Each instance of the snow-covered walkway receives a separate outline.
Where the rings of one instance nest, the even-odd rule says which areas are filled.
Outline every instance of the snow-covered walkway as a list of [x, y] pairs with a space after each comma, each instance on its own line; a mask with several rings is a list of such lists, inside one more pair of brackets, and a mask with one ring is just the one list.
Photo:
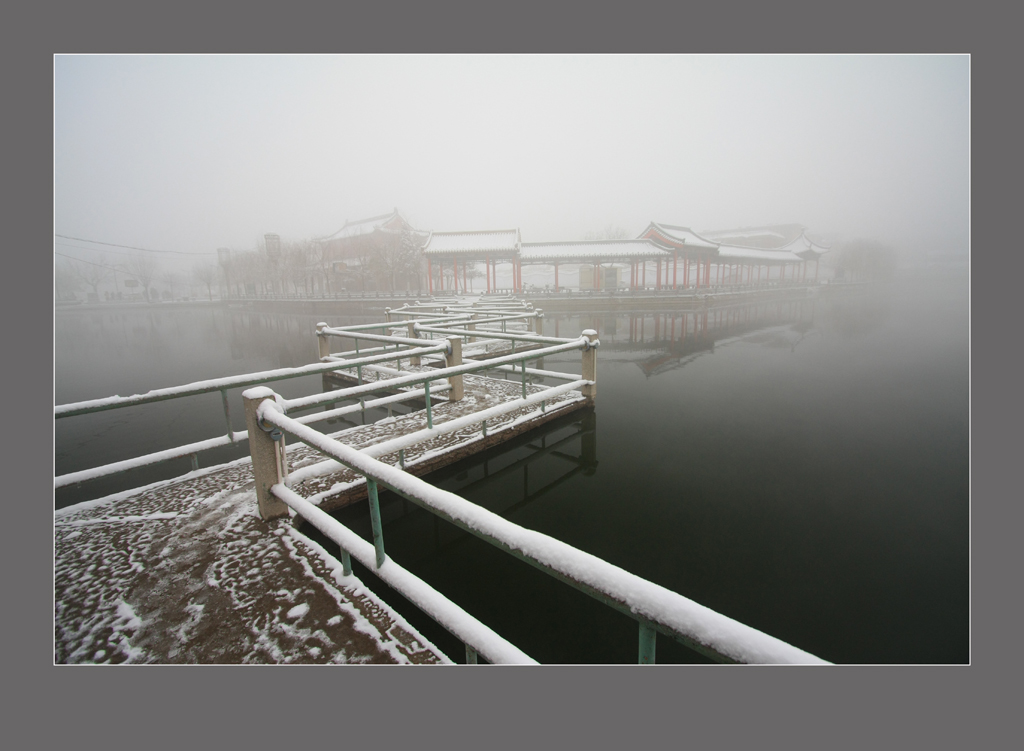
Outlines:
[[[258, 514], [250, 459], [245, 459], [57, 511], [54, 518], [55, 662], [148, 663], [444, 663], [450, 661], [353, 575], [344, 576], [339, 561], [299, 531], [291, 518], [264, 522]], [[395, 465], [404, 460], [412, 473], [423, 474], [585, 404], [577, 390], [554, 395], [543, 410], [534, 403], [490, 421], [487, 439], [477, 425], [431, 437], [380, 459]], [[432, 414], [435, 426], [521, 397], [521, 383], [466, 375], [466, 397], [460, 402], [437, 401]], [[296, 491], [327, 508], [365, 497], [365, 478], [345, 468], [330, 469], [295, 485]], [[364, 448], [426, 428], [423, 410], [333, 434], [348, 445]], [[324, 457], [307, 446], [288, 446], [288, 460], [293, 472], [308, 471]], [[543, 390], [528, 383], [528, 394]]]
[[258, 517], [249, 459], [55, 512], [55, 663], [445, 663], [447, 659], [354, 576], [343, 577], [341, 567], [321, 547], [296, 530], [289, 518], [266, 523]]

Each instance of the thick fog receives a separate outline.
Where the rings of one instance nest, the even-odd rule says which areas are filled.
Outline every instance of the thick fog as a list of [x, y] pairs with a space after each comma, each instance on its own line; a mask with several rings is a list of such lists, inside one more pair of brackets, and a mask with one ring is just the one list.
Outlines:
[[[795, 222], [824, 237], [870, 237], [909, 253], [967, 254], [969, 227], [969, 60], [968, 56], [395, 56], [58, 56], [55, 61], [55, 230], [56, 234], [178, 252], [252, 249], [265, 232], [279, 233], [285, 241], [329, 235], [348, 221], [399, 209], [418, 229], [450, 230], [520, 227], [524, 241], [574, 239], [613, 225], [635, 236], [652, 220], [707, 230]], [[58, 254], [94, 259], [81, 241], [56, 237]], [[181, 256], [183, 267], [198, 257]]]

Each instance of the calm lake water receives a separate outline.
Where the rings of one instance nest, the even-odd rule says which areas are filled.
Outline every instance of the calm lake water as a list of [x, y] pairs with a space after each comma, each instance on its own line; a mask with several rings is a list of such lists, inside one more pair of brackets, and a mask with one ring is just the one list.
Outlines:
[[[591, 326], [600, 332], [597, 410], [568, 417], [429, 477], [432, 481], [529, 528], [544, 532], [830, 661], [862, 663], [961, 663], [969, 661], [969, 418], [968, 291], [966, 274], [946, 273], [800, 302], [730, 308], [700, 319], [680, 313], [547, 315], [544, 332], [569, 336]], [[217, 376], [304, 364], [315, 357], [314, 323], [325, 316], [277, 315], [212, 308], [121, 308], [57, 312], [55, 333], [56, 403], [141, 391]], [[389, 493], [381, 496], [387, 553], [541, 662], [635, 662], [637, 651], [636, 623]], [[225, 428], [219, 395], [56, 421], [55, 473], [60, 474], [221, 434]], [[189, 469], [183, 461], [57, 492], [57, 507]], [[462, 660], [462, 645], [357, 565], [359, 575], [454, 659]], [[702, 661], [680, 645], [658, 637], [658, 662]], [[345, 523], [370, 540], [365, 503], [337, 513]], [[278, 383], [286, 397], [320, 390], [319, 376]], [[545, 359], [544, 367], [579, 372], [579, 355]], [[245, 454], [245, 447], [205, 455], [202, 466]], [[245, 427], [238, 394], [231, 393], [234, 430]], [[334, 325], [356, 321], [327, 316]]]

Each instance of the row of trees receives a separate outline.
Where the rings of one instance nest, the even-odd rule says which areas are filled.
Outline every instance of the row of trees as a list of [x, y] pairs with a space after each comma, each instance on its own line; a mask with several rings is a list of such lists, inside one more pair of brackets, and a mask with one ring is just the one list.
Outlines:
[[421, 238], [411, 231], [379, 231], [361, 238], [340, 252], [323, 242], [311, 238], [282, 243], [279, 252], [268, 252], [264, 239], [257, 240], [255, 250], [230, 252], [217, 263], [207, 261], [194, 265], [193, 274], [204, 285], [211, 296], [214, 288], [226, 289], [229, 295], [256, 293], [328, 294], [354, 288], [364, 291], [368, 289], [396, 290], [402, 282], [416, 288], [419, 283]]
[[876, 280], [891, 279], [896, 273], [898, 261], [895, 249], [876, 240], [864, 238], [855, 238], [837, 243], [833, 250], [834, 256], [830, 260], [835, 266], [837, 276], [851, 280]]
[[126, 286], [148, 301], [163, 296], [176, 297], [187, 289], [190, 296], [201, 294], [211, 300], [216, 296], [239, 296], [256, 293], [328, 294], [346, 289], [395, 291], [401, 287], [414, 289], [420, 286], [422, 236], [408, 231], [379, 231], [363, 237], [340, 252], [317, 240], [305, 239], [282, 243], [279, 250], [269, 252], [264, 239], [260, 238], [252, 251], [233, 251], [196, 262], [185, 271], [168, 268], [151, 255], [139, 253], [130, 256], [123, 262], [111, 261], [103, 254], [94, 255], [92, 261], [61, 259], [55, 265], [55, 292], [58, 299], [75, 299], [75, 293], [84, 289], [99, 299], [113, 295], [119, 297], [126, 280], [136, 280]]
[[[93, 261], [75, 260], [65, 259], [55, 264], [55, 289], [58, 299], [74, 299], [74, 293], [84, 287], [89, 289], [97, 299], [100, 295], [100, 288], [117, 281], [118, 274], [135, 281], [145, 299], [150, 299], [152, 286], [161, 270], [159, 263], [152, 257], [138, 253], [121, 262], [110, 262], [104, 254], [95, 255]], [[172, 288], [179, 279], [178, 275], [165, 270], [162, 281], [169, 281]]]

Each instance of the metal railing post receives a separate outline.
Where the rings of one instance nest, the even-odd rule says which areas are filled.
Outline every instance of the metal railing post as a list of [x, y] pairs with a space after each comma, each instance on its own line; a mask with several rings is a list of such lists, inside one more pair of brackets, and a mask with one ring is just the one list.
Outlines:
[[258, 424], [257, 411], [262, 402], [275, 399], [273, 392], [265, 387], [258, 387], [243, 392], [243, 401], [259, 511], [261, 518], [267, 520], [288, 515], [288, 506], [271, 494], [270, 488], [281, 481], [276, 445], [269, 432]]
[[234, 438], [231, 423], [228, 398], [226, 389], [220, 389], [224, 414], [226, 423], [226, 434], [230, 442], [234, 442]]
[[638, 664], [655, 664], [655, 653], [657, 632], [647, 624], [639, 622], [639, 647]]
[[376, 556], [376, 567], [380, 568], [386, 560], [383, 538], [382, 527], [379, 506], [377, 483], [373, 478], [366, 477], [367, 488], [373, 540]]
[[[462, 339], [459, 337], [453, 337], [448, 339], [449, 346], [451, 350], [450, 354], [446, 356], [447, 363], [447, 367], [455, 367], [463, 364], [462, 357]], [[449, 393], [449, 401], [461, 401], [464, 396], [464, 375], [448, 376], [448, 381], [451, 386], [451, 390]]]
[[588, 401], [593, 402], [596, 396], [596, 357], [597, 349], [590, 344], [597, 339], [597, 332], [592, 329], [586, 329], [581, 334], [588, 339], [588, 344], [582, 353], [582, 369], [581, 376], [583, 379], [595, 382], [594, 384], [581, 387], [581, 393]]

